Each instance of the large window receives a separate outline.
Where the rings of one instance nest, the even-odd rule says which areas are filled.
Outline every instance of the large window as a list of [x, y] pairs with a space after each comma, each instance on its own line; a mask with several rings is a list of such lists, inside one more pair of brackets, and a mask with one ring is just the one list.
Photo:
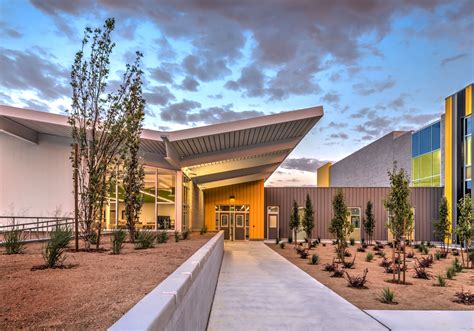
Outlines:
[[440, 138], [440, 123], [439, 121], [417, 132], [413, 133], [412, 138], [412, 185], [416, 187], [422, 187], [441, 186], [441, 161]]
[[472, 154], [472, 125], [471, 120], [472, 122], [471, 116], [469, 116], [464, 118], [463, 129], [463, 149], [464, 171], [464, 194], [470, 194], [472, 187]]

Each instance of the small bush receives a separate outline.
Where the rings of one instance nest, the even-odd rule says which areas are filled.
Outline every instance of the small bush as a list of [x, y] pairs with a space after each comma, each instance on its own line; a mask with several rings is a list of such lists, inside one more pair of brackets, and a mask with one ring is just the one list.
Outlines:
[[414, 269], [415, 269], [415, 276], [416, 278], [425, 279], [429, 279], [431, 278], [431, 274], [422, 266], [418, 264]]
[[350, 238], [350, 245], [353, 246], [355, 245], [355, 239], [354, 238]]
[[387, 260], [389, 259], [384, 258], [383, 259], [379, 265], [384, 268], [386, 268], [391, 265], [391, 262]]
[[288, 243], [291, 244], [292, 244], [293, 240], [292, 237], [289, 237], [288, 239]]
[[347, 257], [351, 257], [352, 255], [349, 250], [345, 249], [344, 252], [344, 256]]
[[435, 284], [441, 287], [446, 287], [447, 282], [446, 281], [446, 280], [442, 275], [438, 274], [436, 278], [437, 283]]
[[423, 246], [422, 253], [423, 254], [427, 255], [429, 252], [429, 250], [427, 246]]
[[357, 252], [364, 252], [367, 250], [362, 246], [361, 246], [357, 248]]
[[6, 253], [9, 254], [19, 254], [23, 253], [24, 249], [24, 242], [25, 236], [22, 230], [10, 230], [4, 233], [4, 245], [6, 249]]
[[394, 304], [398, 303], [395, 301], [395, 293], [388, 288], [388, 287], [383, 289], [379, 297], [380, 302], [387, 304]]
[[468, 253], [468, 257], [470, 261], [474, 261], [474, 251], [472, 251]]
[[320, 264], [319, 263], [319, 256], [317, 254], [313, 254], [311, 257], [309, 264], [314, 265]]
[[373, 249], [373, 251], [380, 251], [380, 248], [378, 246], [374, 246]]
[[456, 299], [453, 301], [455, 302], [467, 305], [474, 305], [474, 294], [471, 294], [471, 292], [469, 290], [465, 292], [464, 291], [462, 288], [461, 292], [456, 292], [455, 297]]
[[72, 230], [65, 227], [58, 226], [55, 230], [50, 233], [50, 238], [46, 244], [43, 251], [43, 256], [45, 263], [46, 267], [51, 268], [56, 267], [60, 265], [64, 262], [66, 258], [65, 251], [70, 241], [73, 237]]
[[136, 232], [135, 247], [135, 249], [146, 249], [154, 247], [154, 242], [156, 238], [154, 233], [149, 230], [140, 230]]
[[333, 272], [333, 274], [329, 277], [338, 278], [342, 278], [344, 276], [344, 272], [343, 270], [336, 267], [336, 268]]
[[420, 253], [423, 253], [424, 249], [426, 248], [423, 243], [422, 241], [422, 243], [416, 246], [416, 247]]
[[374, 257], [373, 253], [369, 252], [368, 252], [366, 256], [366, 260], [367, 262], [371, 262], [374, 258]]
[[200, 231], [200, 235], [202, 235], [208, 232], [208, 229], [206, 224], [204, 224]]
[[434, 256], [437, 261], [439, 261], [441, 259], [441, 255], [439, 251], [437, 251]]
[[362, 248], [367, 249], [368, 248], [368, 244], [366, 243], [362, 243]]
[[356, 256], [354, 254], [354, 257], [352, 261], [344, 261], [343, 264], [344, 268], [349, 269], [353, 268], [355, 264], [355, 260]]
[[166, 243], [168, 240], [168, 234], [166, 230], [161, 230], [157, 232], [157, 241], [159, 244]]
[[455, 267], [451, 267], [447, 269], [446, 276], [447, 279], [451, 280], [455, 277], [456, 273], [456, 272], [454, 268]]
[[455, 272], [457, 273], [462, 271], [463, 268], [461, 263], [457, 257], [456, 257], [454, 261], [452, 263], [452, 267], [453, 267]]
[[423, 257], [420, 259], [417, 258], [415, 259], [418, 264], [422, 267], [424, 268], [428, 268], [431, 267], [434, 262], [433, 257], [432, 255], [431, 255], [427, 257]]
[[323, 266], [323, 270], [329, 272], [334, 272], [337, 268], [337, 266], [334, 262], [330, 264], [328, 263], [329, 264], [324, 264]]
[[126, 237], [126, 233], [123, 229], [118, 229], [113, 231], [111, 236], [112, 252], [115, 256], [116, 255], [120, 254], [124, 242]]
[[285, 243], [283, 242], [280, 243], [280, 248], [283, 249], [285, 248]]
[[181, 235], [179, 231], [175, 231], [174, 234], [174, 236], [175, 242], [179, 242], [181, 239]]
[[362, 288], [366, 288], [365, 284], [367, 280], [366, 281], [367, 272], [368, 274], [368, 269], [366, 268], [362, 276], [350, 276], [347, 271], [345, 273], [347, 278], [348, 284], [348, 286], [355, 288], [361, 289]]
[[414, 258], [415, 254], [413, 251], [407, 253], [407, 258]]
[[302, 246], [297, 246], [296, 249], [297, 253], [299, 254], [302, 259], [306, 259], [308, 255], [308, 253], [307, 249], [302, 248]]
[[187, 228], [186, 230], [182, 231], [181, 236], [183, 240], [188, 240], [190, 236], [190, 232]]
[[381, 244], [377, 244], [377, 247], [380, 249], [384, 249], [384, 245], [380, 243]]
[[458, 250], [457, 249], [453, 249], [452, 251], [452, 255], [455, 256], [459, 256], [460, 254]]
[[97, 243], [97, 241], [98, 237], [96, 232], [95, 231], [91, 231], [87, 236], [87, 241], [92, 245], [96, 245]]
[[384, 251], [379, 251], [374, 254], [383, 258], [386, 256], [386, 255]]

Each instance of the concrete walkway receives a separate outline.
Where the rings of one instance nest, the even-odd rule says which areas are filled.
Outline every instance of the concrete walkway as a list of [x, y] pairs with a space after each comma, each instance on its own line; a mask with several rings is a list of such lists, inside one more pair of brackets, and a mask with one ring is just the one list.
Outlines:
[[209, 330], [348, 330], [387, 330], [387, 328], [370, 316], [330, 290], [260, 242], [226, 242], [224, 256], [208, 327]]

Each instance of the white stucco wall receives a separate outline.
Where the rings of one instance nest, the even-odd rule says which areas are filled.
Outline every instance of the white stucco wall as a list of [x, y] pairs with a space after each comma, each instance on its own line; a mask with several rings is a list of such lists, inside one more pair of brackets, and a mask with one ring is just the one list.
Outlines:
[[61, 216], [71, 216], [74, 206], [72, 172], [72, 166], [69, 158], [71, 149], [69, 139], [46, 135], [40, 135], [38, 144], [30, 143], [0, 132], [0, 215], [33, 216], [53, 216], [57, 209], [61, 209]]

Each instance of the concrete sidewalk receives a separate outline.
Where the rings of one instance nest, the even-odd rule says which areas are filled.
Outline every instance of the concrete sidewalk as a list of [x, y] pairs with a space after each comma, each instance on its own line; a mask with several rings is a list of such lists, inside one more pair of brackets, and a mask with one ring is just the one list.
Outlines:
[[208, 327], [209, 330], [341, 330], [345, 329], [356, 330], [387, 330], [387, 328], [370, 316], [330, 290], [269, 248], [262, 242], [226, 242], [224, 256]]

